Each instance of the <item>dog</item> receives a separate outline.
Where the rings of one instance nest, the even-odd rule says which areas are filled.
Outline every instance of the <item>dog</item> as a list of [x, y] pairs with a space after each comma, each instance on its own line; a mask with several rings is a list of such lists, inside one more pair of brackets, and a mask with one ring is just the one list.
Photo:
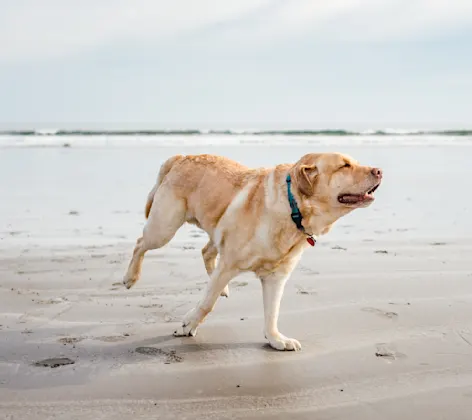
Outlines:
[[301, 344], [296, 339], [287, 337], [278, 331], [278, 321], [280, 304], [286, 282], [306, 249], [313, 245], [318, 236], [326, 234], [337, 220], [355, 209], [368, 207], [374, 200], [374, 191], [381, 185], [382, 169], [361, 165], [351, 157], [338, 153], [312, 153], [302, 156], [295, 164], [280, 164], [274, 167], [254, 169], [224, 157], [209, 155], [173, 156], [161, 165], [156, 183], [148, 195], [145, 211], [147, 220], [142, 235], [137, 241], [123, 283], [129, 289], [139, 280], [145, 252], [165, 246], [185, 222], [198, 226], [209, 234], [209, 241], [202, 250], [203, 261], [210, 279], [203, 297], [194, 309], [185, 314], [181, 328], [174, 332], [174, 336], [195, 336], [199, 325], [212, 310], [219, 296], [229, 296], [228, 282], [242, 272], [253, 272], [262, 282], [264, 314], [264, 333], [271, 347], [277, 350], [301, 350]]

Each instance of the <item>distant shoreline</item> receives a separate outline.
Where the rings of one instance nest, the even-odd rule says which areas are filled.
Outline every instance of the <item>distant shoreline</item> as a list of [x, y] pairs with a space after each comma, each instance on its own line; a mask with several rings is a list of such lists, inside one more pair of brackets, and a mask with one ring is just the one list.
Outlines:
[[353, 130], [332, 129], [310, 130], [312, 129], [286, 130], [211, 130], [189, 129], [149, 130], [72, 130], [50, 129], [38, 129], [36, 130], [8, 130], [0, 131], [0, 135], [7, 136], [117, 136], [176, 136], [189, 135], [187, 136], [210, 135], [241, 136], [248, 135], [255, 136], [259, 135], [264, 136], [422, 136], [426, 135], [445, 136], [472, 136], [472, 129], [446, 130], [410, 130], [394, 129], [372, 130], [357, 131]]

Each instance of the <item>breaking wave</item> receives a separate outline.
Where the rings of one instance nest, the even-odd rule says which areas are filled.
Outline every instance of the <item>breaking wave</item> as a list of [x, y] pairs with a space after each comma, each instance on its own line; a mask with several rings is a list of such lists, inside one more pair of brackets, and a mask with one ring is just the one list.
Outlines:
[[391, 129], [373, 130], [355, 131], [339, 129], [329, 129], [313, 130], [309, 129], [289, 130], [235, 130], [231, 129], [221, 130], [208, 130], [192, 129], [170, 130], [72, 130], [50, 129], [38, 129], [34, 130], [20, 130], [0, 131], [0, 135], [15, 136], [196, 136], [201, 135], [248, 136], [326, 136], [420, 136], [424, 135], [447, 136], [472, 136], [472, 129], [454, 130], [413, 130]]
[[377, 130], [354, 131], [338, 129], [312, 130], [210, 130], [191, 129], [171, 130], [73, 130], [51, 129], [39, 129], [35, 130], [20, 130], [0, 131], [0, 148], [49, 147], [77, 147], [94, 148], [176, 146], [220, 146], [237, 145], [248, 146], [252, 145], [269, 146], [279, 145], [344, 146], [366, 145], [371, 146], [381, 145], [404, 146], [424, 145], [428, 146], [437, 145], [472, 145], [472, 130], [446, 130], [438, 131], [389, 129]]

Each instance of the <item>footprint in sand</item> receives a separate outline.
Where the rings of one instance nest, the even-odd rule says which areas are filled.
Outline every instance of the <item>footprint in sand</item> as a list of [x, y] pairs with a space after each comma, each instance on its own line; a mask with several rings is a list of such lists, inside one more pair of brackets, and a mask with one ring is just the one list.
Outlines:
[[167, 364], [175, 363], [179, 363], [183, 361], [182, 357], [176, 354], [175, 350], [170, 350], [168, 351], [153, 347], [139, 347], [135, 349], [136, 353], [153, 356], [161, 356], [165, 357], [164, 363]]
[[380, 309], [371, 307], [367, 307], [360, 309], [365, 312], [369, 312], [374, 313], [382, 317], [393, 319], [397, 318], [398, 317], [398, 313], [391, 311], [384, 311]]
[[35, 302], [38, 304], [43, 304], [47, 305], [56, 304], [67, 303], [68, 301], [68, 299], [63, 297], [58, 297], [56, 298], [52, 298], [45, 300], [36, 300]]
[[53, 358], [41, 360], [34, 363], [34, 366], [43, 367], [56, 368], [62, 366], [73, 364], [76, 362], [68, 358], [64, 358], [58, 357], [60, 358]]
[[65, 345], [66, 344], [75, 344], [83, 340], [85, 338], [83, 337], [64, 337], [59, 339], [58, 338], [58, 342]]
[[379, 343], [376, 345], [376, 349], [375, 356], [379, 358], [382, 358], [387, 361], [393, 361], [399, 359], [404, 358], [407, 356], [405, 354], [398, 352], [393, 344], [383, 343]]
[[171, 322], [179, 322], [180, 320], [180, 318], [169, 314], [165, 314], [164, 317], [164, 322], [168, 323]]
[[301, 286], [296, 286], [297, 290], [297, 294], [306, 295], [316, 295], [317, 293], [316, 291], [309, 289], [307, 289]]
[[244, 281], [240, 281], [238, 282], [234, 282], [233, 285], [235, 287], [244, 287], [248, 285], [248, 282]]
[[163, 305], [161, 304], [154, 303], [152, 304], [146, 304], [140, 305], [138, 306], [145, 309], [152, 308], [162, 308]]
[[115, 336], [108, 336], [96, 337], [92, 337], [93, 340], [96, 340], [104, 342], [117, 342], [121, 341], [126, 340], [127, 336], [125, 335], [119, 335]]
[[10, 232], [6, 232], [11, 236], [16, 236], [20, 235], [27, 232], [22, 231], [8, 231]]
[[306, 273], [314, 275], [318, 275], [321, 274], [317, 271], [311, 269], [311, 268], [304, 266], [300, 265], [298, 268], [298, 270], [304, 273]]
[[200, 231], [192, 230], [189, 235], [190, 237], [195, 238], [200, 238], [204, 236], [205, 234], [205, 232], [204, 231]]

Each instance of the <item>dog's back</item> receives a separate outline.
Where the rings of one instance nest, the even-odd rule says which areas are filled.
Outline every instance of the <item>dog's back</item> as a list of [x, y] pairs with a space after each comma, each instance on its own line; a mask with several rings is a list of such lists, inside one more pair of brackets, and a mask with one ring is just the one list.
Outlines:
[[156, 193], [162, 188], [162, 194], [172, 194], [179, 200], [185, 200], [187, 211], [187, 221], [194, 222], [199, 225], [206, 225], [205, 219], [218, 219], [242, 186], [259, 171], [247, 167], [225, 157], [204, 154], [202, 155], [191, 155], [187, 156], [177, 155], [170, 158], [162, 164], [156, 183], [148, 195], [145, 210], [146, 219], [149, 216]]

